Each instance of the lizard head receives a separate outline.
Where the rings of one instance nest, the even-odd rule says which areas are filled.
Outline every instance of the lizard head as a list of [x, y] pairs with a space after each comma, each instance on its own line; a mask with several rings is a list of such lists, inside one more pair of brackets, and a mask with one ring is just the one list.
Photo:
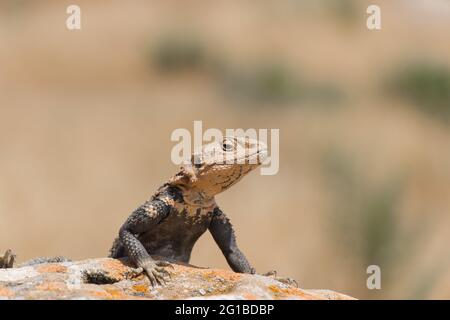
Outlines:
[[202, 146], [194, 151], [190, 160], [182, 166], [181, 171], [172, 178], [169, 183], [177, 186], [187, 193], [192, 192], [195, 199], [195, 203], [202, 203], [204, 200], [213, 198], [215, 195], [227, 189], [236, 183], [252, 170], [256, 168], [263, 162], [267, 155], [267, 146], [263, 143], [257, 140], [246, 137], [239, 137], [225, 136], [222, 141], [210, 143]]

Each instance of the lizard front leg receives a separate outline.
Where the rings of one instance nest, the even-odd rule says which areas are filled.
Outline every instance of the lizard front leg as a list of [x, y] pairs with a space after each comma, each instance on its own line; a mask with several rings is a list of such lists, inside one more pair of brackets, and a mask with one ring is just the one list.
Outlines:
[[133, 212], [121, 228], [119, 232], [119, 237], [128, 256], [135, 265], [145, 271], [152, 285], [154, 286], [158, 284], [162, 285], [165, 284], [166, 280], [165, 276], [170, 274], [163, 268], [170, 265], [164, 261], [154, 261], [143, 245], [138, 239], [136, 235], [150, 230], [170, 213], [172, 207], [165, 202], [159, 199], [151, 201], [147, 202]]
[[[214, 211], [212, 220], [209, 229], [214, 239], [219, 246], [233, 271], [241, 273], [248, 273], [255, 274], [256, 272], [254, 268], [252, 268], [247, 259], [237, 246], [236, 239], [231, 223], [224, 213], [217, 207]], [[274, 278], [276, 280], [286, 284], [298, 287], [298, 285], [296, 281], [290, 278], [278, 277], [276, 271], [270, 271], [262, 275]]]
[[229, 220], [223, 212], [217, 207], [214, 210], [212, 220], [210, 224], [209, 229], [215, 241], [218, 245], [225, 257], [232, 270], [239, 273], [249, 273], [254, 274], [255, 270], [250, 264], [244, 255], [237, 246], [236, 239], [233, 228]]

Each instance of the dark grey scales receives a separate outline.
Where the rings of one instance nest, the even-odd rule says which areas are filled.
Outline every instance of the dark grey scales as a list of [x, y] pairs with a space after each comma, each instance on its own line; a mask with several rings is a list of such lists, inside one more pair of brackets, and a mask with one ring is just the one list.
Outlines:
[[[120, 229], [118, 236], [115, 240], [110, 251], [110, 258], [123, 258], [128, 257], [137, 268], [146, 273], [152, 285], [163, 285], [169, 279], [170, 274], [165, 267], [169, 267], [171, 262], [181, 262], [188, 263], [195, 243], [203, 233], [209, 230], [233, 271], [241, 273], [256, 273], [237, 245], [233, 228], [229, 220], [215, 202], [215, 195], [227, 189], [236, 183], [245, 175], [260, 165], [267, 153], [267, 148], [263, 143], [247, 138], [225, 137], [222, 143], [213, 143], [203, 146], [194, 153], [190, 162], [184, 165], [179, 172], [163, 185], [157, 191], [152, 197], [130, 215]], [[11, 267], [14, 261], [11, 262], [11, 252], [6, 257], [0, 259], [0, 267]], [[55, 259], [65, 259], [64, 258], [44, 258], [33, 261], [48, 262]], [[276, 279], [291, 284], [296, 284], [295, 280], [278, 278]], [[151, 256], [163, 257], [164, 261], [154, 260]], [[274, 271], [267, 274], [274, 276]], [[227, 163], [223, 162], [226, 156]]]

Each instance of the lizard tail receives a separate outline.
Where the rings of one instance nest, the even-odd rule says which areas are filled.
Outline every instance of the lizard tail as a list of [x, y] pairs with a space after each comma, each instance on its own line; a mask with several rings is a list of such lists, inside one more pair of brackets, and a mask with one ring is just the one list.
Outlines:
[[20, 264], [21, 267], [26, 266], [31, 266], [39, 264], [47, 263], [51, 263], [68, 262], [72, 261], [72, 260], [62, 256], [58, 256], [54, 257], [41, 257], [32, 259]]

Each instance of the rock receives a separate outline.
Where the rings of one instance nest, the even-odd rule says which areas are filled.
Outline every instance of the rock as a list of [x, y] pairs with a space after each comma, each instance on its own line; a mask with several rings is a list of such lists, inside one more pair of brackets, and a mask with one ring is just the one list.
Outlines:
[[163, 287], [152, 288], [148, 280], [144, 275], [135, 273], [126, 260], [119, 260], [107, 258], [101, 258], [72, 262], [43, 264], [10, 269], [0, 269], [0, 299], [245, 299], [293, 299], [308, 300], [312, 299], [341, 300], [354, 299], [346, 295], [326, 290], [304, 290], [284, 284], [272, 278], [259, 275], [240, 274], [225, 270], [201, 268], [193, 266], [180, 264], [173, 264], [173, 269], [169, 269], [172, 274], [172, 279]]

